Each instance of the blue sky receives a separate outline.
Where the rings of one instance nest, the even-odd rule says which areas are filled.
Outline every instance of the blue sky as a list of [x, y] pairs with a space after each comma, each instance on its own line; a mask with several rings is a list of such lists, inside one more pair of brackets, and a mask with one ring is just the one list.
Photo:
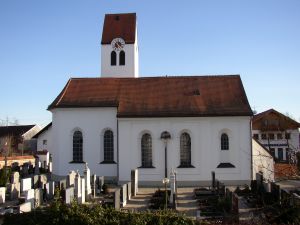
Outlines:
[[70, 77], [100, 77], [100, 45], [104, 13], [120, 13], [137, 12], [140, 58], [140, 76], [230, 74], [240, 74], [251, 106], [259, 112], [271, 108], [292, 115], [296, 120], [300, 120], [299, 90], [300, 78], [300, 0], [196, 0], [183, 1], [157, 0], [145, 1], [137, 0], [53, 0], [49, 1], [33, 0], [0, 0], [0, 74], [1, 80], [0, 119], [18, 119], [21, 124], [35, 123], [45, 125], [51, 121], [51, 114], [46, 108], [60, 92]]

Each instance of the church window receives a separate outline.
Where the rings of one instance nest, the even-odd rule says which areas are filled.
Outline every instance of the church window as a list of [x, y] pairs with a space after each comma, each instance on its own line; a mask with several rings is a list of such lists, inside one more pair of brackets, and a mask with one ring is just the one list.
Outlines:
[[113, 162], [114, 160], [114, 141], [113, 132], [110, 130], [106, 130], [103, 137], [104, 141], [104, 161], [107, 162]]
[[141, 151], [142, 155], [141, 159], [142, 163], [142, 167], [147, 168], [149, 168], [153, 167], [152, 164], [152, 139], [150, 134], [147, 133], [143, 135], [141, 141]]
[[285, 139], [289, 140], [290, 138], [291, 140], [291, 136], [290, 133], [285, 133]]
[[180, 167], [190, 167], [191, 165], [191, 139], [189, 134], [185, 132], [186, 133], [182, 133], [180, 137]]
[[121, 65], [125, 65], [125, 52], [122, 50], [119, 55], [119, 64]]
[[227, 134], [223, 133], [221, 136], [221, 150], [229, 150], [229, 139]]
[[73, 134], [73, 162], [82, 162], [83, 160], [83, 139], [82, 132], [80, 131], [75, 131]]
[[111, 54], [111, 66], [115, 66], [117, 64], [116, 60], [117, 62], [117, 55], [115, 51], [112, 51]]

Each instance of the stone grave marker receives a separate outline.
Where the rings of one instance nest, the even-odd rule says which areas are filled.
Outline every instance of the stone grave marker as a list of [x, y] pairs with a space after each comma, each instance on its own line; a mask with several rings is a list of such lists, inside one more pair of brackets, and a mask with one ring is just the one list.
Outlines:
[[39, 158], [37, 157], [36, 156], [35, 161], [34, 174], [38, 175], [40, 173], [40, 169]]
[[131, 200], [131, 182], [128, 182], [127, 185], [127, 199], [130, 200]]
[[81, 185], [82, 187], [81, 178], [79, 172], [77, 172], [75, 178], [74, 194], [75, 198], [79, 201], [79, 198], [81, 198], [82, 192], [81, 188], [82, 189]]
[[138, 192], [138, 171], [136, 168], [135, 170], [131, 170], [131, 192], [132, 196], [136, 196]]
[[22, 213], [26, 212], [30, 212], [32, 208], [31, 206], [31, 202], [26, 202], [24, 203], [19, 205], [19, 212]]
[[104, 176], [99, 176], [98, 179], [98, 188], [101, 193], [102, 189], [102, 188], [104, 184]]
[[93, 198], [95, 198], [97, 190], [96, 183], [97, 177], [94, 173], [92, 176], [92, 182], [91, 180], [92, 185], [90, 186], [92, 186], [92, 190]]
[[86, 199], [90, 199], [89, 198], [92, 192], [91, 189], [91, 182], [90, 178], [91, 176], [89, 167], [88, 169], [88, 165], [86, 162], [85, 164], [84, 174], [85, 182], [85, 195]]
[[34, 175], [32, 178], [32, 188], [39, 188], [39, 175]]
[[63, 188], [65, 190], [67, 186], [67, 184], [66, 186], [67, 182], [66, 179], [62, 179], [58, 181], [57, 180], [57, 185], [61, 191]]
[[174, 207], [172, 208], [175, 208], [175, 203], [174, 199], [176, 195], [176, 190], [175, 185], [176, 183], [174, 170], [172, 170], [170, 174], [170, 188], [171, 192], [170, 197], [170, 203], [173, 204]]
[[55, 192], [55, 182], [53, 181], [48, 181], [50, 182], [46, 183], [47, 199], [53, 199]]
[[24, 163], [22, 166], [22, 170], [20, 171], [22, 171], [22, 175], [25, 177], [28, 176], [29, 172], [29, 164], [28, 163]]
[[10, 196], [10, 200], [15, 200], [19, 198], [20, 196], [20, 182], [18, 183], [13, 183], [8, 185], [8, 192]]
[[39, 186], [40, 188], [44, 187], [44, 186], [47, 182], [48, 179], [46, 175], [45, 174], [41, 174], [40, 176], [39, 174]]
[[117, 188], [114, 193], [114, 199], [113, 197], [114, 204], [114, 208], [117, 210], [121, 209], [120, 208], [120, 190], [121, 189]]
[[0, 187], [0, 204], [6, 203], [5, 202], [6, 188], [7, 187]]
[[75, 180], [76, 172], [72, 170], [73, 171], [70, 171], [67, 177], [67, 185], [68, 187], [73, 186], [74, 186], [75, 182]]
[[34, 200], [35, 208], [39, 207], [42, 203], [43, 201], [43, 189], [39, 188], [37, 189], [35, 189], [34, 192]]
[[30, 189], [25, 191], [24, 190], [25, 202], [30, 202], [31, 204], [31, 208], [34, 208], [34, 201], [35, 193], [34, 189]]
[[10, 183], [11, 181], [11, 184], [19, 183], [20, 182], [19, 178], [20, 180], [20, 176], [19, 172], [13, 172], [11, 176]]
[[121, 199], [121, 203], [122, 207], [125, 207], [127, 203], [127, 184], [123, 184], [122, 186], [121, 184], [120, 195]]
[[21, 192], [23, 192], [31, 189], [32, 185], [32, 179], [30, 178], [23, 178], [25, 179], [21, 179]]
[[74, 187], [70, 187], [66, 189], [65, 192], [65, 199], [64, 199], [66, 204], [69, 204], [73, 201], [74, 197]]
[[85, 197], [86, 195], [85, 185], [86, 187], [85, 179], [83, 176], [81, 179], [81, 198], [79, 198], [79, 203], [81, 204], [85, 203], [86, 199]]

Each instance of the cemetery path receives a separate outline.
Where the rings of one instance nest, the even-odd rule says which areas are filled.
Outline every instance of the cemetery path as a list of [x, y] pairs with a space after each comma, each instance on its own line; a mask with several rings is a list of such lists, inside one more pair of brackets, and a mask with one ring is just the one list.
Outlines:
[[148, 205], [149, 201], [154, 193], [156, 189], [152, 188], [140, 188], [138, 189], [138, 193], [135, 197], [131, 197], [131, 200], [129, 200], [124, 208], [125, 209], [135, 211], [144, 211], [148, 209]]
[[194, 188], [178, 188], [177, 191], [177, 196], [178, 194], [177, 201], [177, 211], [186, 215], [190, 217], [196, 217], [198, 206], [197, 200], [194, 197]]

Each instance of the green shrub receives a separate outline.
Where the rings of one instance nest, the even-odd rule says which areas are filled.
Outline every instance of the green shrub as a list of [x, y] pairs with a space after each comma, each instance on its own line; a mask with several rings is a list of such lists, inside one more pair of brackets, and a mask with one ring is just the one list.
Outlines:
[[43, 210], [36, 210], [32, 212], [15, 215], [6, 215], [4, 219], [4, 225], [29, 225], [33, 224], [40, 225], [56, 225], [60, 224], [69, 225], [94, 225], [98, 224], [109, 225], [119, 225], [117, 224], [126, 225], [193, 225], [194, 223], [192, 220], [186, 217], [178, 215], [174, 212], [170, 211], [158, 211], [153, 213], [147, 212], [137, 213], [123, 212], [117, 211], [111, 208], [104, 208], [98, 205], [93, 206], [85, 205], [78, 205], [75, 201], [69, 205], [63, 204], [59, 201], [55, 201], [50, 207]]

